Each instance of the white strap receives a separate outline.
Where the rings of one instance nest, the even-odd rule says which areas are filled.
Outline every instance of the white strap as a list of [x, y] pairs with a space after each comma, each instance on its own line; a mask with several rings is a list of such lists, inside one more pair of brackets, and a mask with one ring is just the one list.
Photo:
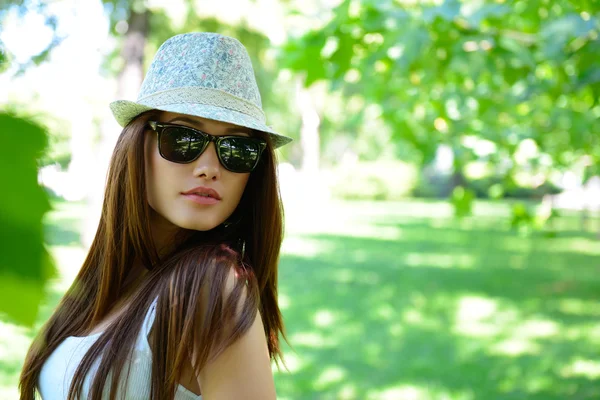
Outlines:
[[142, 346], [145, 350], [150, 350], [150, 346], [148, 340], [148, 336], [152, 328], [156, 313], [156, 308], [158, 297], [151, 303], [148, 311], [146, 315], [140, 332], [142, 337], [140, 341]]

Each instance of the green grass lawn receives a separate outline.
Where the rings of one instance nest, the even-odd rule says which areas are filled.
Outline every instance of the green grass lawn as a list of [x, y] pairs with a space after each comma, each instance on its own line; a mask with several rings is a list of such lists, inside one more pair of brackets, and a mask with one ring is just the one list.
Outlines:
[[[392, 203], [342, 202], [319, 208], [287, 210], [287, 229], [280, 266], [280, 303], [292, 349], [284, 345], [288, 370], [274, 371], [280, 399], [592, 399], [600, 399], [600, 242], [591, 233], [578, 231], [577, 219], [564, 217], [557, 221], [558, 236], [549, 239], [542, 235], [522, 236], [509, 230], [508, 203], [476, 203], [475, 216], [459, 221], [451, 218], [451, 207], [445, 202], [408, 201]], [[85, 254], [77, 233], [86, 208], [62, 203], [47, 219], [48, 239], [62, 275], [53, 285], [39, 319], [45, 320], [78, 269]], [[16, 398], [15, 386], [22, 360], [33, 332], [0, 321], [0, 399]]]

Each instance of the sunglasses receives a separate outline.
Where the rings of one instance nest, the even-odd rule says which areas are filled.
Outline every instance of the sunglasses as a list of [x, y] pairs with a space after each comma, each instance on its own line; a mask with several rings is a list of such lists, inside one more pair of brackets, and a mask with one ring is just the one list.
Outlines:
[[164, 124], [149, 120], [148, 124], [158, 135], [158, 144], [159, 154], [166, 160], [176, 163], [186, 164], [197, 160], [208, 146], [210, 142], [214, 142], [218, 158], [223, 167], [230, 171], [238, 173], [248, 173], [253, 171], [258, 164], [261, 155], [267, 144], [263, 139], [241, 136], [215, 136], [193, 128], [174, 124]]

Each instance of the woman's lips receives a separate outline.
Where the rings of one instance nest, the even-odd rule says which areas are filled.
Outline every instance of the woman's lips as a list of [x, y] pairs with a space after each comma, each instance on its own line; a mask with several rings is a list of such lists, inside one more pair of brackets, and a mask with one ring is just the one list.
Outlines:
[[209, 197], [192, 193], [190, 194], [183, 194], [185, 197], [198, 204], [207, 205], [212, 205], [217, 203], [221, 200], [219, 200], [213, 197]]
[[201, 186], [198, 187], [194, 188], [185, 192], [182, 192], [183, 195], [187, 195], [191, 194], [198, 195], [204, 195], [220, 200], [221, 198], [218, 192], [212, 188]]

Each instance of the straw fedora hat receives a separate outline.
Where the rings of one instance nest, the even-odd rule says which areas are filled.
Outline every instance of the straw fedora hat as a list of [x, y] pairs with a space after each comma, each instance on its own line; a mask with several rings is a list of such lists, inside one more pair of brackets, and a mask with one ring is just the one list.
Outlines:
[[236, 39], [214, 33], [187, 33], [172, 37], [162, 44], [155, 56], [147, 72], [139, 92], [137, 101], [120, 100], [110, 103], [111, 111], [119, 124], [124, 127], [142, 112], [154, 109], [191, 115], [242, 126], [269, 133], [275, 149], [292, 141], [289, 137], [279, 134], [267, 125], [257, 84], [250, 58], [244, 46]]

